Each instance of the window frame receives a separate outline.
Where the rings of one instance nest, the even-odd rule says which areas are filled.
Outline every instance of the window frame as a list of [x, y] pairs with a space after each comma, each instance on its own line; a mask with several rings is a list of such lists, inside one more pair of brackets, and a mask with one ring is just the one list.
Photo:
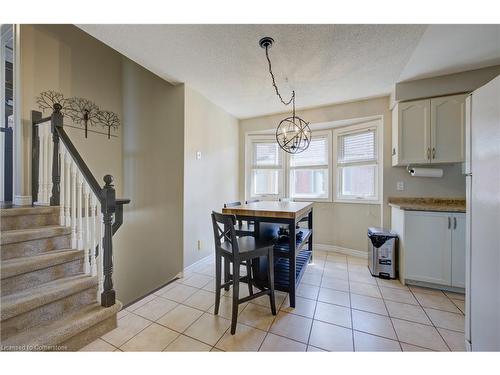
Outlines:
[[[382, 124], [380, 120], [372, 122], [348, 126], [336, 129], [333, 129], [333, 143], [335, 149], [333, 155], [333, 167], [335, 170], [333, 178], [335, 196], [332, 202], [343, 203], [382, 204], [383, 152], [383, 143]], [[355, 166], [367, 166], [370, 165], [376, 165], [375, 180], [375, 198], [370, 198], [346, 196], [341, 194], [341, 175], [342, 167]], [[371, 129], [375, 130], [375, 162], [367, 161], [358, 161], [342, 164], [338, 161], [340, 143], [339, 142], [342, 135], [359, 133]]]
[[[296, 167], [290, 167], [291, 155], [280, 149], [281, 157], [281, 166], [275, 169], [280, 170], [280, 179], [278, 189], [278, 194], [260, 195], [252, 195], [251, 174], [253, 167], [253, 143], [258, 142], [267, 142], [276, 143], [276, 138], [274, 134], [267, 133], [245, 133], [245, 173], [244, 177], [245, 185], [245, 199], [275, 200], [281, 198], [289, 197], [296, 201], [301, 201], [335, 203], [373, 204], [378, 205], [382, 204], [383, 188], [383, 118], [361, 122], [360, 123], [312, 131], [312, 138], [320, 136], [328, 138], [328, 197], [322, 198], [295, 198], [291, 197], [291, 193], [290, 174], [292, 169], [315, 169], [316, 166]], [[375, 176], [375, 183], [376, 197], [373, 199], [361, 198], [350, 198], [339, 196], [339, 174], [340, 170], [338, 162], [339, 135], [359, 132], [371, 128], [375, 129], [376, 135], [375, 141], [377, 170]], [[372, 163], [362, 163], [354, 162], [346, 165], [367, 165]], [[273, 169], [275, 168], [262, 167], [259, 169]]]

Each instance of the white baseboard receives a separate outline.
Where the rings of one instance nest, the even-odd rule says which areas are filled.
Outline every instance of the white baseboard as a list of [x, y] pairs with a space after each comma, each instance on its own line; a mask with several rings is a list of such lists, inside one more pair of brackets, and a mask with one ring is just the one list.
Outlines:
[[322, 251], [331, 252], [335, 252], [351, 256], [367, 259], [368, 255], [367, 251], [357, 250], [333, 245], [319, 244], [315, 244], [317, 243], [313, 244], [313, 249]]
[[32, 202], [32, 196], [24, 196], [16, 195], [15, 197], [14, 195], [13, 204], [16, 206], [31, 206]]

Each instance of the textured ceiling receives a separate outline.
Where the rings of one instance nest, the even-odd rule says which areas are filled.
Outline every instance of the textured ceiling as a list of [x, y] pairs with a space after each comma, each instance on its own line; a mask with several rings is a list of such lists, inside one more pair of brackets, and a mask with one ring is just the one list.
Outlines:
[[[418, 75], [427, 74], [434, 69], [446, 70], [446, 59], [436, 67], [429, 61], [427, 49], [420, 46], [421, 37], [426, 35], [433, 26], [413, 25], [77, 25], [83, 30], [160, 76], [174, 83], [181, 82], [191, 86], [228, 112], [239, 118], [247, 118], [286, 110], [274, 94], [267, 68], [264, 51], [258, 45], [258, 40], [264, 36], [272, 36], [276, 41], [270, 52], [277, 81], [285, 97], [292, 89], [296, 90], [298, 109], [388, 94], [400, 77], [410, 61], [413, 65], [406, 75], [406, 80]], [[439, 45], [435, 53], [439, 53], [444, 45]]]

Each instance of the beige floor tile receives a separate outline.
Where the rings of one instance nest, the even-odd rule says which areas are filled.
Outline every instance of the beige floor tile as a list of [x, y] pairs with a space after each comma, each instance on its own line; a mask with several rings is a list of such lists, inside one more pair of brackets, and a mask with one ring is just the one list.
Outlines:
[[303, 283], [316, 286], [320, 286], [321, 282], [321, 275], [316, 275], [304, 274], [301, 280], [301, 283]]
[[333, 262], [347, 263], [347, 258], [345, 255], [337, 254], [327, 254], [326, 257], [326, 261]]
[[352, 330], [350, 329], [314, 320], [309, 343], [309, 345], [328, 351], [353, 351], [353, 343]]
[[205, 275], [199, 274], [195, 274], [191, 276], [182, 280], [181, 281], [182, 284], [197, 288], [202, 288], [210, 282], [213, 281], [213, 278]]
[[362, 332], [354, 331], [354, 347], [355, 351], [360, 352], [397, 352], [401, 351], [400, 342], [380, 337], [368, 334]]
[[118, 320], [117, 327], [111, 331], [100, 337], [116, 347], [120, 346], [130, 339], [149, 325], [151, 324], [151, 321], [137, 315], [133, 314], [129, 314], [123, 318]]
[[327, 352], [327, 350], [325, 350], [309, 345], [308, 344], [306, 352], [307, 351], [308, 352]]
[[355, 272], [349, 272], [349, 281], [352, 282], [363, 283], [373, 285], [378, 285], [374, 277], [367, 275]]
[[397, 337], [393, 328], [392, 323], [389, 317], [383, 316], [376, 314], [356, 310], [352, 310], [353, 329], [356, 330], [376, 335], [395, 340], [397, 340]]
[[318, 302], [315, 313], [314, 319], [329, 323], [338, 325], [343, 326], [348, 328], [352, 328], [351, 315], [351, 309], [347, 307], [330, 304], [328, 303]]
[[299, 286], [296, 291], [296, 296], [315, 300], [317, 299], [319, 290], [319, 288], [320, 287], [307, 284], [302, 284], [302, 282]]
[[433, 325], [429, 319], [422, 308], [421, 306], [401, 303], [387, 300], [386, 303], [387, 308], [391, 317], [407, 320], [428, 325]]
[[435, 326], [441, 328], [462, 332], [464, 332], [465, 322], [464, 315], [460, 314], [454, 313], [428, 308], [424, 308], [426, 312]]
[[394, 288], [380, 287], [380, 290], [384, 299], [387, 300], [403, 303], [418, 305], [417, 301], [414, 297], [412, 293], [407, 290]]
[[[232, 317], [232, 298], [230, 297], [225, 296], [221, 296], [218, 315], [219, 315], [227, 319], [231, 319]], [[238, 305], [238, 314], [241, 314], [242, 310], [248, 305], [248, 301], [244, 303]], [[214, 313], [215, 304], [208, 309], [206, 311], [211, 314], [215, 314]]]
[[306, 351], [306, 344], [301, 343], [287, 338], [272, 334], [273, 333], [268, 333], [259, 351], [264, 352], [302, 352]]
[[327, 277], [323, 277], [322, 280], [321, 287], [347, 292], [349, 292], [349, 284], [348, 280], [339, 279]]
[[177, 338], [179, 334], [169, 329], [155, 323], [153, 323], [124, 344], [119, 348], [123, 351], [161, 351], [166, 348], [169, 344]]
[[[239, 285], [239, 298], [243, 298], [249, 296], [248, 285], [245, 283], [240, 282]], [[220, 292], [227, 296], [232, 297], [233, 288], [231, 287], [229, 291], [225, 291], [223, 290]]]
[[327, 269], [336, 269], [340, 270], [347, 271], [348, 267], [346, 262], [330, 261], [327, 260], [324, 265], [324, 268]]
[[395, 288], [408, 290], [408, 287], [402, 284], [401, 283], [398, 279], [386, 279], [378, 278], [376, 279], [379, 286], [382, 287]]
[[171, 289], [180, 283], [179, 280], [176, 280], [169, 283], [169, 284], [154, 292], [152, 293], [158, 296], [160, 296], [167, 291]]
[[208, 265], [199, 270], [199, 271], [196, 273], [214, 278], [215, 278], [215, 266], [214, 264], [212, 265]]
[[275, 318], [272, 314], [270, 308], [262, 306], [249, 303], [241, 313], [238, 318], [238, 322], [266, 331], [268, 330], [272, 323]]
[[249, 351], [256, 352], [261, 345], [267, 333], [258, 329], [241, 324], [237, 324], [236, 331], [234, 335], [230, 334], [230, 330], [227, 330], [223, 337], [218, 342], [215, 347], [222, 350], [227, 351]]
[[461, 293], [458, 293], [445, 291], [444, 293], [451, 299], [459, 300], [464, 301], [465, 301], [465, 294]]
[[126, 309], [123, 309], [117, 313], [117, 319], [120, 319], [130, 314], [131, 312]]
[[[210, 282], [205, 285], [202, 289], [210, 292], [215, 293], [216, 289], [216, 283], [214, 278], [213, 281]], [[222, 291], [221, 294], [224, 294], [224, 291]]]
[[316, 306], [316, 301], [300, 297], [296, 297], [296, 301], [295, 308], [291, 308], [289, 304], [289, 297], [287, 296], [285, 300], [280, 309], [280, 310], [297, 315], [303, 316], [311, 319], [314, 315], [314, 311]]
[[415, 296], [420, 304], [424, 307], [426, 307], [456, 313], [460, 313], [460, 310], [444, 295], [440, 296], [438, 295], [426, 294], [414, 293]]
[[99, 338], [79, 350], [79, 351], [90, 352], [112, 352], [118, 349], [107, 342]]
[[182, 303], [184, 304], [204, 311], [214, 305], [215, 299], [215, 293], [213, 293], [200, 289]]
[[204, 313], [201, 317], [190, 326], [183, 334], [196, 339], [212, 346], [214, 346], [217, 342], [223, 335], [225, 331], [229, 328], [230, 324], [230, 320], [224, 318], [220, 316], [215, 316], [208, 313]]
[[321, 288], [319, 294], [318, 301], [339, 305], [343, 306], [350, 307], [349, 293], [331, 289], [325, 288]]
[[209, 351], [212, 352], [218, 352], [223, 353], [225, 352], [221, 350], [214, 347]]
[[[282, 305], [286, 298], [287, 298], [288, 294], [280, 291], [275, 291], [275, 303], [278, 310]], [[270, 308], [270, 299], [268, 295], [265, 295], [258, 298], [252, 300], [249, 302], [256, 304], [266, 307]], [[253, 292], [255, 293], [259, 291], [258, 290], [254, 288]]]
[[382, 298], [378, 286], [364, 283], [354, 282], [350, 282], [350, 292], [356, 294], [368, 296], [378, 298]]
[[312, 319], [280, 311], [277, 316], [272, 325], [269, 332], [292, 339], [301, 342], [306, 343], [309, 337], [310, 329], [312, 323]]
[[432, 350], [424, 348], [409, 344], [404, 343], [400, 343], [400, 344], [402, 348], [403, 352], [432, 352]]
[[441, 328], [438, 328], [438, 330], [445, 341], [449, 347], [452, 351], [466, 351], [465, 344], [465, 337], [463, 333], [458, 332], [445, 329]]
[[305, 275], [318, 276], [322, 276], [323, 274], [323, 267], [317, 266], [319, 265], [308, 265], [308, 266], [304, 274]]
[[418, 286], [414, 286], [410, 285], [409, 288], [412, 292], [417, 293], [426, 294], [430, 294], [434, 295], [443, 296], [443, 292], [441, 290], [437, 289], [422, 287]]
[[157, 320], [157, 323], [167, 327], [178, 332], [183, 332], [195, 321], [203, 314], [203, 312], [191, 307], [185, 306], [180, 304]]
[[465, 315], [465, 301], [461, 300], [452, 299], [452, 301], [455, 305], [455, 306], [459, 308], [463, 315], [464, 313]]
[[198, 289], [186, 285], [180, 284], [178, 284], [173, 288], [167, 291], [161, 295], [162, 297], [178, 302], [183, 302], [192, 295], [198, 291]]
[[401, 342], [439, 351], [448, 351], [448, 348], [436, 329], [434, 327], [412, 322], [405, 321], [400, 319], [392, 318], [393, 324], [400, 342]]
[[351, 294], [351, 307], [354, 309], [366, 311], [383, 315], [388, 315], [383, 299], [354, 294]]
[[145, 304], [153, 299], [155, 299], [157, 296], [153, 294], [150, 294], [137, 301], [131, 305], [125, 308], [130, 312], [132, 312]]
[[161, 297], [157, 297], [144, 305], [135, 310], [134, 313], [150, 320], [155, 321], [162, 316], [174, 308], [179, 304], [175, 302]]
[[349, 263], [348, 265], [348, 269], [349, 273], [353, 272], [368, 276], [372, 276], [370, 272], [367, 264], [361, 264]]
[[368, 260], [365, 258], [351, 256], [347, 256], [347, 261], [349, 265], [355, 264], [358, 265], [367, 266], [368, 264]]
[[323, 274], [324, 277], [335, 278], [339, 279], [348, 280], [348, 272], [345, 270], [340, 269], [336, 268], [328, 268], [330, 269], [325, 268]]
[[183, 335], [179, 335], [176, 339], [165, 348], [164, 351], [169, 352], [209, 352], [212, 347], [199, 341]]

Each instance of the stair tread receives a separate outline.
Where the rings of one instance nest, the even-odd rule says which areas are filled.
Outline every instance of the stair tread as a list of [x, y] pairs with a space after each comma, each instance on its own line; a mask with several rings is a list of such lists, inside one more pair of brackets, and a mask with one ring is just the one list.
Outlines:
[[80, 333], [102, 321], [113, 316], [121, 309], [122, 305], [118, 300], [116, 304], [107, 308], [102, 307], [98, 302], [87, 306], [74, 313], [68, 314], [63, 318], [45, 325], [30, 329], [7, 339], [2, 342], [3, 350], [19, 350], [19, 346], [30, 346], [28, 350], [44, 350], [43, 346], [56, 346], [63, 343], [72, 337]]
[[61, 207], [57, 206], [40, 206], [36, 207], [17, 207], [2, 209], [0, 209], [0, 217], [22, 216], [25, 215], [35, 215], [54, 214], [59, 213]]
[[84, 257], [84, 250], [66, 249], [59, 250], [53, 250], [45, 253], [24, 257], [14, 258], [2, 261], [1, 266], [1, 280], [22, 274], [46, 268], [56, 265], [69, 262]]
[[25, 229], [7, 230], [1, 232], [0, 244], [4, 245], [7, 244], [27, 241], [45, 238], [58, 236], [71, 234], [71, 229], [72, 228], [58, 225], [51, 225], [47, 226], [42, 226], [35, 228]]
[[85, 274], [68, 277], [45, 283], [29, 289], [20, 292], [5, 296], [1, 298], [1, 321], [3, 321], [26, 312], [68, 296], [79, 292], [97, 285], [97, 277], [93, 277]]

